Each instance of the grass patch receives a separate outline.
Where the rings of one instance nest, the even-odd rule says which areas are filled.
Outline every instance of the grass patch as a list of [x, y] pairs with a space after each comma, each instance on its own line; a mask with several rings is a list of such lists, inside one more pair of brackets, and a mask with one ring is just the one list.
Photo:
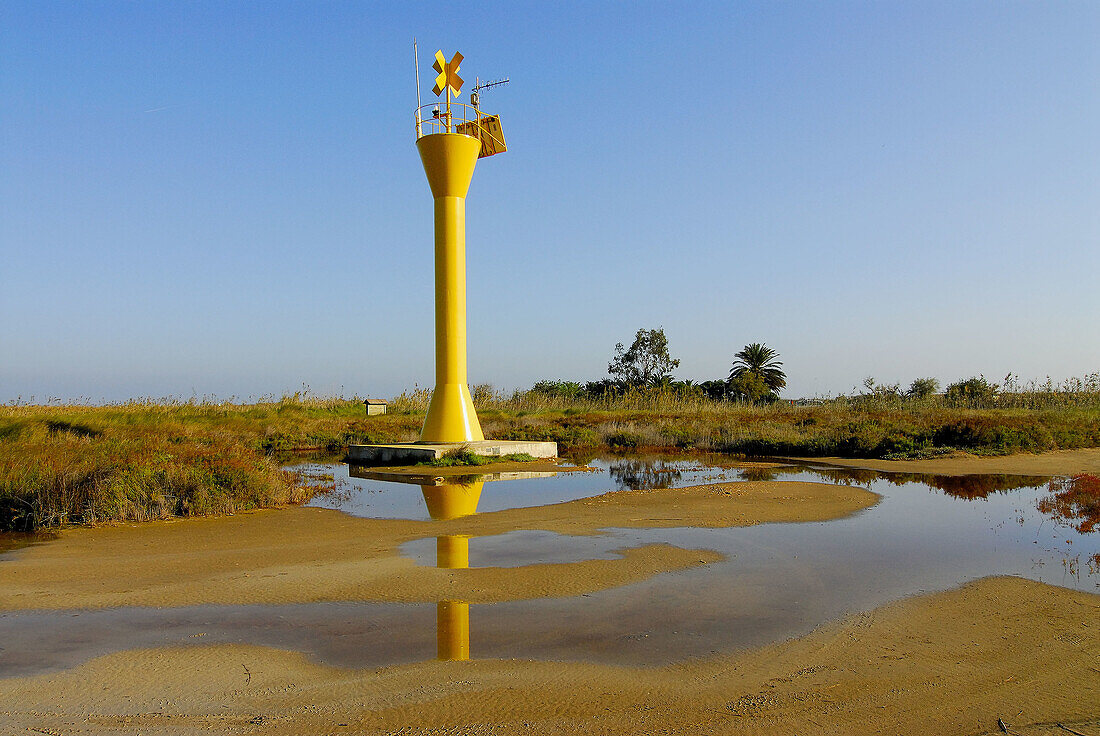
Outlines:
[[138, 401], [109, 406], [0, 406], [0, 530], [27, 531], [70, 524], [90, 525], [111, 521], [137, 521], [229, 513], [308, 501], [314, 491], [293, 474], [282, 470], [288, 458], [301, 451], [336, 453], [365, 435], [387, 441], [408, 439], [417, 436], [420, 422], [411, 416], [377, 417], [385, 422], [367, 421], [357, 400], [315, 400], [287, 398], [280, 401], [255, 404]]
[[516, 453], [497, 456], [488, 456], [476, 454], [466, 447], [457, 447], [444, 453], [441, 457], [433, 460], [420, 462], [416, 466], [443, 467], [480, 466], [510, 462], [524, 463], [536, 461], [534, 457], [526, 453]]

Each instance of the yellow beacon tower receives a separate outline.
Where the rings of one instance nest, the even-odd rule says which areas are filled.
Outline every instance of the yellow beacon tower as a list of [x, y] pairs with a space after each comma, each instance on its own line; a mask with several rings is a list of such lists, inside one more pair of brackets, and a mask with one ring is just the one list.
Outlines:
[[506, 151], [498, 116], [483, 115], [476, 105], [452, 104], [451, 95], [457, 98], [463, 84], [458, 72], [463, 56], [457, 52], [448, 62], [441, 51], [436, 51], [434, 69], [438, 72], [433, 91], [445, 98], [445, 106], [438, 103], [417, 108], [416, 117], [417, 146], [434, 200], [435, 311], [436, 382], [421, 434], [422, 442], [461, 442], [480, 441], [484, 438], [468, 386], [467, 364], [465, 224], [465, 200], [477, 159]]

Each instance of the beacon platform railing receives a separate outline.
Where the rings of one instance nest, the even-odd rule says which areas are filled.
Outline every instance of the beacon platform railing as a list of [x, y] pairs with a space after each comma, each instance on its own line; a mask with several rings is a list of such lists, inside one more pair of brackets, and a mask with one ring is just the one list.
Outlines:
[[485, 115], [479, 109], [467, 104], [439, 102], [419, 107], [415, 111], [416, 131], [418, 139], [426, 135], [446, 133], [458, 133], [479, 139], [484, 144], [488, 143], [493, 144], [494, 150], [506, 150], [502, 137], [494, 134], [482, 121], [487, 118], [495, 118], [495, 116]]
[[464, 134], [466, 130], [476, 130], [482, 114], [477, 108], [466, 104], [440, 102], [419, 107], [415, 110], [417, 138], [431, 134], [459, 132]]

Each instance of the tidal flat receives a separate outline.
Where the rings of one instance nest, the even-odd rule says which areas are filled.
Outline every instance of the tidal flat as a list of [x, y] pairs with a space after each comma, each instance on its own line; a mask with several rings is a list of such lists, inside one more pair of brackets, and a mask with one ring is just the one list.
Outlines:
[[1100, 544], [1078, 519], [1051, 511], [1050, 456], [1034, 455], [1036, 474], [996, 473], [1001, 467], [983, 461], [980, 473], [959, 473], [958, 460], [929, 461], [923, 472], [892, 473], [819, 462], [732, 462], [714, 457], [602, 456], [583, 467], [390, 471], [314, 462], [294, 469], [327, 487], [309, 506], [169, 522], [72, 529], [0, 555], [0, 715], [21, 727], [133, 733], [474, 732], [535, 733], [576, 731], [795, 732], [814, 722], [824, 734], [919, 728], [944, 733], [992, 733], [1000, 717], [1022, 733], [1042, 733], [1046, 723], [1096, 725], [1100, 712], [1096, 658], [1100, 657]]

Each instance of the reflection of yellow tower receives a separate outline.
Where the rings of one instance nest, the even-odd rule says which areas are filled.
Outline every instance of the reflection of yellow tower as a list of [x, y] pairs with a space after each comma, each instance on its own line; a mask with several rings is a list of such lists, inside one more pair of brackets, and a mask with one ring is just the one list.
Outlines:
[[477, 507], [485, 481], [481, 480], [476, 480], [468, 484], [452, 483], [437, 485], [420, 485], [431, 519], [438, 521], [450, 520], [473, 515], [477, 513]]
[[470, 611], [468, 602], [446, 600], [437, 602], [437, 659], [447, 661], [465, 661], [470, 659]]
[[[435, 521], [448, 521], [476, 514], [481, 494], [486, 481], [554, 476], [557, 472], [511, 472], [466, 476], [467, 482], [459, 483], [457, 478], [452, 476], [449, 483], [437, 485], [433, 481], [442, 483], [444, 479], [412, 475], [406, 473], [381, 471], [372, 467], [352, 464], [348, 467], [350, 477], [419, 485], [431, 519]], [[468, 660], [470, 656], [470, 604], [464, 600], [441, 600], [437, 604], [437, 657], [442, 660]], [[469, 534], [448, 534], [436, 536], [437, 567], [443, 569], [465, 569], [469, 567]]]
[[[470, 620], [469, 603], [457, 600], [444, 600], [437, 603], [437, 658], [443, 660], [468, 660], [470, 656]], [[453, 519], [475, 514], [484, 481], [476, 481], [468, 485], [451, 484], [421, 486], [431, 519], [439, 521]], [[437, 539], [437, 567], [445, 569], [465, 569], [469, 567], [469, 535], [439, 535]]]

